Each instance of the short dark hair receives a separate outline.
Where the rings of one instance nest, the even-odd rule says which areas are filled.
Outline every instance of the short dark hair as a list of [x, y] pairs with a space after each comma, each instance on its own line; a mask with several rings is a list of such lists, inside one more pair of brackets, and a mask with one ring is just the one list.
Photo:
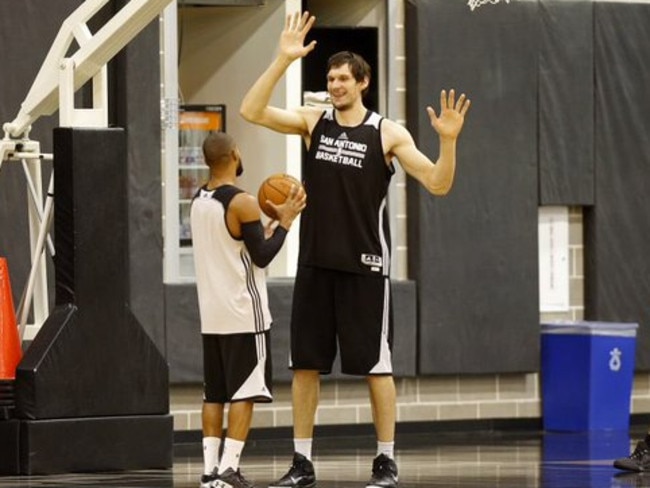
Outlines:
[[236, 144], [234, 138], [225, 132], [212, 132], [205, 139], [202, 146], [203, 153], [206, 164], [211, 167], [223, 157], [229, 155], [231, 151], [236, 148]]
[[[362, 56], [356, 53], [349, 51], [340, 51], [329, 57], [327, 65], [327, 73], [333, 68], [337, 68], [346, 64], [349, 66], [350, 71], [357, 82], [363, 82], [367, 77], [368, 83], [370, 83], [371, 77], [371, 70], [370, 66]], [[365, 96], [368, 91], [368, 86], [363, 90], [362, 95]]]

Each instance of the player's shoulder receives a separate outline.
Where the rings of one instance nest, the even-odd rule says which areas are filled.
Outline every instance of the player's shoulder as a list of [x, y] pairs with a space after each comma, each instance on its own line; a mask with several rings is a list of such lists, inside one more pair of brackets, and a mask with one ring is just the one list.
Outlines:
[[232, 198], [229, 208], [240, 221], [244, 222], [258, 220], [260, 217], [260, 208], [256, 197], [249, 193], [244, 191], [241, 191]]
[[301, 115], [308, 121], [317, 121], [323, 114], [327, 109], [322, 107], [318, 107], [306, 105], [304, 105], [297, 108], [296, 111]]
[[388, 118], [384, 117], [381, 122], [381, 128], [382, 136], [396, 139], [411, 138], [410, 133], [407, 128], [400, 124]]

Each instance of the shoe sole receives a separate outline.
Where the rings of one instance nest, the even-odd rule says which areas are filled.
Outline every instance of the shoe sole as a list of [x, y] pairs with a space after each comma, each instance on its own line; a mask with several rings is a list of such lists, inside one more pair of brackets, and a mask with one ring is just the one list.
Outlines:
[[614, 462], [613, 465], [616, 468], [624, 471], [631, 472], [642, 473], [647, 471], [645, 469], [639, 468], [634, 467], [620, 463]]

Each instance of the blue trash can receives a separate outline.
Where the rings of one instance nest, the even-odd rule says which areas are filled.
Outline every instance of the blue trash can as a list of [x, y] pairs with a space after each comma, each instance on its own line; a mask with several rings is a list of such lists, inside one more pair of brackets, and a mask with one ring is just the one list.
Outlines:
[[546, 431], [582, 431], [606, 429], [617, 430], [628, 430], [630, 422], [630, 406], [633, 381], [637, 323], [579, 322], [541, 323], [541, 369], [543, 426]]

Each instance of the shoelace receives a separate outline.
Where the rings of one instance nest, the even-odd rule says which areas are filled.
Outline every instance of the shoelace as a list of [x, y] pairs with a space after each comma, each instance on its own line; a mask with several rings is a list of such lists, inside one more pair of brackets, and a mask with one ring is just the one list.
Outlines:
[[637, 447], [630, 457], [631, 458], [637, 460], [641, 460], [642, 457], [650, 452], [647, 447], [643, 446], [637, 446]]

